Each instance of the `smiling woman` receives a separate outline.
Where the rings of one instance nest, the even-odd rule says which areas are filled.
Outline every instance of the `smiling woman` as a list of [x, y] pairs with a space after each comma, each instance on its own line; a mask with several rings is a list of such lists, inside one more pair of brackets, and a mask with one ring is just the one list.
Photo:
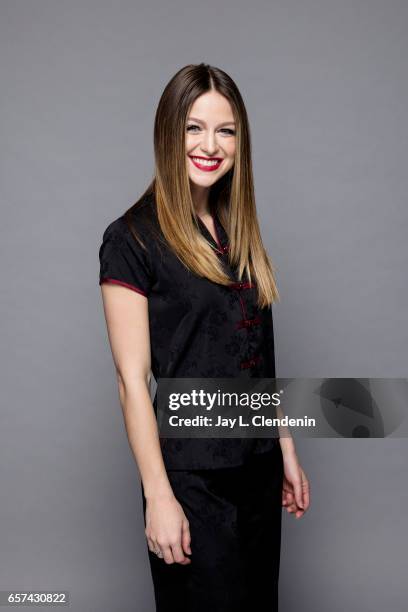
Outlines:
[[243, 101], [236, 84], [223, 70], [204, 64], [184, 66], [168, 83], [159, 101], [154, 128], [155, 178], [137, 202], [106, 228], [100, 250], [100, 281], [109, 337], [119, 385], [119, 393], [129, 439], [141, 476], [146, 538], [158, 612], [239, 612], [266, 609], [277, 612], [282, 500], [300, 517], [308, 506], [307, 481], [298, 462], [292, 439], [212, 438], [210, 430], [207, 438], [160, 438], [157, 423], [157, 401], [150, 401], [149, 378], [230, 378], [275, 377], [275, 364], [272, 305], [278, 298], [273, 268], [262, 242], [255, 204], [248, 119]]

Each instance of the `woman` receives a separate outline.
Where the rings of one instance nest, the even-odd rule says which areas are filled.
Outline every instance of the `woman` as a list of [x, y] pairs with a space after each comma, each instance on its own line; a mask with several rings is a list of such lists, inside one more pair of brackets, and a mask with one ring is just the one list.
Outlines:
[[224, 71], [205, 64], [184, 66], [168, 83], [159, 102], [154, 126], [155, 177], [139, 201], [106, 228], [100, 250], [100, 282], [109, 338], [118, 379], [119, 393], [129, 441], [140, 471], [147, 543], [157, 611], [224, 612], [257, 609], [277, 610], [281, 528], [281, 506], [300, 518], [309, 506], [308, 481], [298, 461], [292, 438], [248, 439], [160, 439], [158, 432], [156, 399], [151, 403], [149, 388], [151, 372], [157, 380], [163, 377], [275, 377], [274, 345], [271, 304], [279, 298], [272, 267], [262, 243], [256, 212], [252, 174], [250, 135], [245, 106], [236, 85]]

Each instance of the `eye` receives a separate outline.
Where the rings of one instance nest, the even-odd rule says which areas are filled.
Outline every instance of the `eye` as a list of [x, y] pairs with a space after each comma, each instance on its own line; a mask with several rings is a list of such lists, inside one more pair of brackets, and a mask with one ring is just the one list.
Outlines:
[[197, 130], [195, 129], [200, 129], [198, 125], [193, 124], [189, 124], [191, 125], [188, 125], [186, 129], [187, 129], [187, 131], [191, 132], [191, 131], [193, 132]]
[[235, 135], [235, 130], [227, 128], [224, 128], [220, 130], [220, 131], [225, 133], [229, 135]]

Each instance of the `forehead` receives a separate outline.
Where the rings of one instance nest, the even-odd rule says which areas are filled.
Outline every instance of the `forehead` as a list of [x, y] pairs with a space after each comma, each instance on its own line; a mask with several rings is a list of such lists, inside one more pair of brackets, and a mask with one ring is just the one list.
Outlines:
[[230, 101], [218, 92], [212, 90], [201, 95], [195, 100], [190, 109], [189, 115], [193, 116], [206, 122], [210, 122], [213, 120], [217, 122], [225, 122], [227, 121], [234, 122], [234, 116]]

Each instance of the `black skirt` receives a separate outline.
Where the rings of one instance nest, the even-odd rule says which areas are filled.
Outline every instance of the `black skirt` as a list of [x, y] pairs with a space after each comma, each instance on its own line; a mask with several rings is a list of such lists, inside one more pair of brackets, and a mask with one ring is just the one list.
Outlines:
[[[182, 507], [190, 524], [192, 561], [190, 565], [168, 564], [148, 550], [155, 595], [157, 612], [238, 612], [252, 610], [278, 611], [278, 589], [281, 537], [283, 460], [279, 443], [273, 450], [251, 456], [243, 465], [218, 469], [190, 470], [167, 470], [168, 476], [175, 495]], [[145, 511], [146, 503], [142, 486], [143, 506]]]

